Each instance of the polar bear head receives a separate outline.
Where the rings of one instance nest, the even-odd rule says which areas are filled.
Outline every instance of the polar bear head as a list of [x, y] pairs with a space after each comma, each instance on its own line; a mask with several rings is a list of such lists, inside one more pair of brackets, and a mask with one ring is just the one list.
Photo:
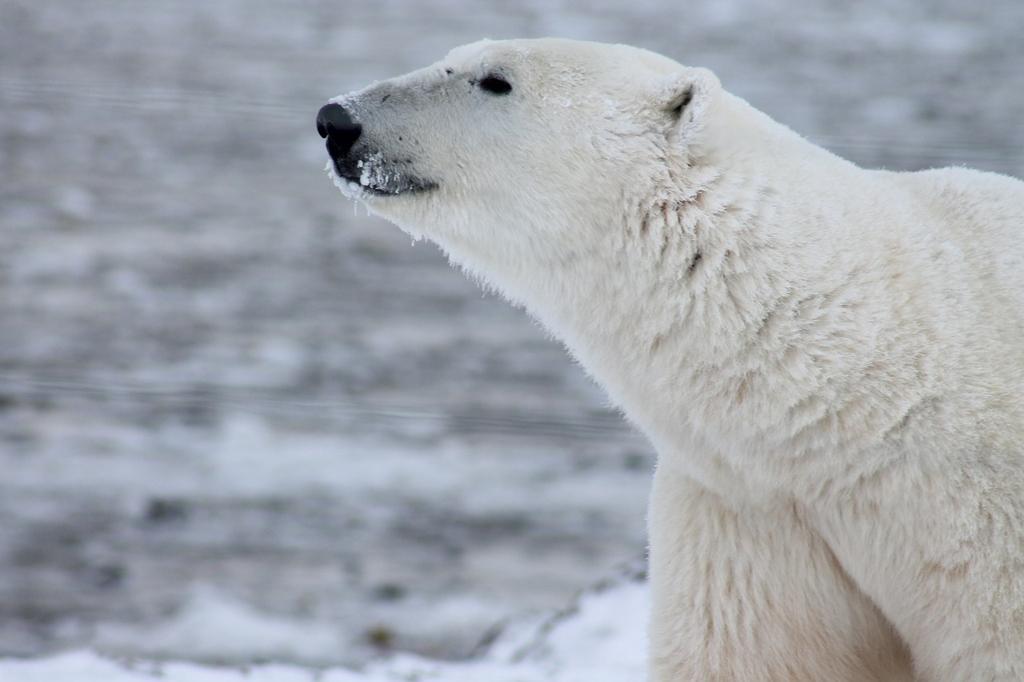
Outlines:
[[489, 278], [494, 272], [538, 271], [554, 263], [570, 261], [610, 231], [640, 195], [654, 193], [686, 164], [687, 155], [720, 88], [717, 80], [708, 70], [684, 67], [669, 59], [638, 48], [554, 39], [478, 42], [455, 49], [436, 64], [331, 100], [318, 114], [317, 127], [329, 151], [328, 172], [342, 191], [415, 236], [437, 241], [456, 261]]

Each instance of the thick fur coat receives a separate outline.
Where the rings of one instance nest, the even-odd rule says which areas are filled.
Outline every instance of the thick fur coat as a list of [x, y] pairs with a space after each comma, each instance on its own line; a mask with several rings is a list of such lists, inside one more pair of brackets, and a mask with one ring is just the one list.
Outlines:
[[649, 514], [653, 611], [650, 632], [650, 680], [976, 681], [1024, 679], [1024, 182], [962, 168], [905, 173], [865, 170], [819, 148], [722, 89], [714, 74], [635, 48], [555, 40], [478, 42], [455, 50], [435, 66], [336, 99], [362, 127], [358, 141], [328, 168], [343, 191], [413, 234], [435, 240], [459, 264], [529, 310], [553, 332], [653, 442], [659, 454]]

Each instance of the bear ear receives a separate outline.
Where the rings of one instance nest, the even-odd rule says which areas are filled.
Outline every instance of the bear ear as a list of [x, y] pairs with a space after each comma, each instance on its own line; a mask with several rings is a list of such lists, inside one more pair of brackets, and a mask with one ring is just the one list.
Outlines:
[[676, 120], [672, 128], [672, 138], [678, 143], [686, 143], [703, 128], [711, 101], [717, 94], [721, 87], [717, 78], [709, 69], [694, 67], [686, 67], [670, 76], [663, 82], [658, 100], [661, 107]]

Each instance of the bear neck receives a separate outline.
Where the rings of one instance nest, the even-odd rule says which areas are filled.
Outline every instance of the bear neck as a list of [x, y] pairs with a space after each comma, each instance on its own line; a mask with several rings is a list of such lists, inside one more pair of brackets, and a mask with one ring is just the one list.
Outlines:
[[[608, 225], [607, 236], [591, 251], [539, 277], [513, 277], [515, 288], [500, 287], [533, 312], [566, 346], [633, 422], [649, 435], [660, 454], [710, 486], [776, 489], [795, 477], [790, 467], [779, 477], [773, 466], [781, 460], [805, 462], [809, 468], [837, 452], [872, 446], [903, 413], [900, 407], [915, 396], [896, 395], [858, 402], [857, 397], [871, 394], [887, 375], [887, 363], [914, 362], [915, 348], [891, 345], [880, 353], [880, 340], [898, 317], [878, 283], [872, 252], [855, 243], [869, 236], [851, 228], [846, 215], [881, 215], [870, 174], [812, 144], [733, 96], [722, 93], [700, 138], [647, 195], [623, 199], [627, 212]], [[844, 420], [864, 425], [862, 429], [843, 429]], [[854, 397], [837, 405], [839, 395]]]

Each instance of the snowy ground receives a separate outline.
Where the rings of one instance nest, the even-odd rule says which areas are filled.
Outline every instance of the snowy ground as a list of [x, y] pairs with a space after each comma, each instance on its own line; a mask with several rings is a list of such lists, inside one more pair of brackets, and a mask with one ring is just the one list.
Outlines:
[[[480, 656], [465, 662], [438, 662], [407, 654], [370, 664], [360, 671], [332, 668], [318, 670], [278, 664], [239, 668], [214, 668], [176, 662], [115, 661], [83, 650], [45, 658], [0, 661], [0, 679], [16, 682], [148, 682], [154, 680], [181, 682], [477, 682], [619, 682], [642, 679], [644, 672], [644, 615], [647, 610], [647, 591], [637, 576], [623, 576], [579, 597], [570, 608], [549, 617], [512, 625]], [[260, 636], [259, 632], [244, 626], [232, 632], [237, 641]]]
[[[909, 169], [956, 163], [1024, 175], [1024, 4], [1015, 0], [793, 4], [788, 10], [765, 0], [486, 3], [224, 0], [163, 3], [0, 0], [0, 470], [0, 656], [39, 656], [86, 647], [108, 656], [242, 664], [272, 661], [316, 666], [358, 664], [395, 651], [449, 659], [473, 653], [499, 623], [559, 609], [579, 590], [641, 554], [651, 453], [557, 346], [522, 313], [478, 291], [427, 245], [412, 246], [399, 231], [352, 209], [322, 174], [323, 148], [311, 121], [327, 96], [434, 61], [453, 45], [482, 37], [554, 35], [634, 43], [716, 70], [727, 87], [812, 138], [861, 163]], [[225, 635], [239, 629], [260, 635], [243, 639]]]

